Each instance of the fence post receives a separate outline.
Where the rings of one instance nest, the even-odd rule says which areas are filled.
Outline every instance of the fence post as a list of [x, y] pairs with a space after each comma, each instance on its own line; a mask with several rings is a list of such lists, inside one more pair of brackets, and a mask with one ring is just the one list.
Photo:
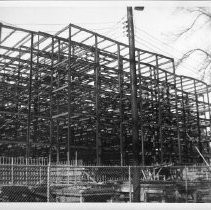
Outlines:
[[11, 179], [12, 185], [14, 182], [14, 167], [13, 162], [13, 158], [12, 156], [11, 169]]
[[186, 204], [188, 201], [188, 170], [187, 172], [188, 169], [186, 165], [185, 168], [185, 183], [186, 197]]
[[209, 175], [208, 174], [209, 170], [210, 169], [206, 170], [206, 179], [209, 180]]
[[40, 174], [39, 178], [39, 182], [41, 185], [42, 180], [42, 176], [41, 165], [39, 168], [39, 176]]
[[27, 186], [28, 184], [28, 158], [26, 158], [25, 162], [26, 160], [25, 168], [26, 166], [26, 170], [25, 173], [26, 171], [25, 176], [26, 180], [25, 178], [26, 184]]
[[69, 173], [70, 165], [68, 165], [67, 172], [67, 178], [68, 186], [70, 182], [69, 177], [70, 171]]
[[129, 165], [129, 202], [131, 203], [132, 202], [132, 198], [131, 185], [131, 168]]
[[50, 161], [47, 167], [47, 202], [51, 201], [50, 200]]

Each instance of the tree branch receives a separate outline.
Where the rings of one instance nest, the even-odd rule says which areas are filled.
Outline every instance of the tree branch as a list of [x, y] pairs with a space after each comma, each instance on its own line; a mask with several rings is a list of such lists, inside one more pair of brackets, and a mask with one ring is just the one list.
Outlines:
[[202, 52], [205, 56], [206, 54], [206, 58], [204, 59], [211, 59], [211, 54], [210, 54], [206, 51], [202, 49], [198, 48], [190, 50], [183, 55], [182, 58], [177, 61], [176, 66], [178, 66], [193, 54], [197, 52]]
[[196, 17], [191, 25], [181, 32], [177, 34], [176, 33], [177, 39], [179, 38], [192, 29], [200, 17], [201, 16], [204, 14], [198, 14], [200, 15], [196, 15], [198, 16]]
[[[182, 37], [184, 35], [189, 33], [187, 32], [192, 32], [200, 29], [206, 25], [207, 23], [211, 23], [211, 13], [208, 8], [204, 7], [200, 7], [196, 8], [180, 8], [180, 11], [191, 13], [195, 16], [194, 17], [193, 21], [190, 25], [189, 27], [185, 28], [186, 29], [176, 35], [176, 40]], [[178, 59], [175, 65], [177, 67], [185, 61], [191, 56], [196, 53], [201, 53], [200, 60], [198, 68], [198, 71], [200, 76], [203, 81], [207, 79], [206, 77], [206, 73], [211, 73], [211, 51], [208, 47], [208, 49], [195, 48], [186, 52], [180, 59]]]
[[195, 26], [197, 22], [201, 17], [205, 17], [211, 19], [211, 13], [204, 8], [203, 7], [199, 7], [199, 8], [193, 10], [189, 9], [185, 9], [188, 11], [192, 13], [196, 12], [199, 13], [195, 18], [191, 25], [185, 29], [181, 32], [177, 34], [176, 35], [177, 39], [176, 37], [176, 41], [178, 39], [191, 30]]
[[205, 7], [199, 7], [196, 9], [192, 9], [194, 10], [188, 9], [186, 10], [192, 13], [197, 12], [200, 14], [204, 14], [203, 15], [208, 17], [211, 18], [211, 14], [208, 10], [207, 11]]

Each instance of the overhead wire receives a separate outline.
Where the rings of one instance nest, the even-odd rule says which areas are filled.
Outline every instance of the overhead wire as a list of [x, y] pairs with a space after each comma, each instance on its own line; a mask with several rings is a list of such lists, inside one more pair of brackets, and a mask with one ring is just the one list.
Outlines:
[[119, 28], [119, 24], [123, 23], [122, 22], [126, 17], [126, 15], [124, 16], [119, 20], [115, 23], [109, 31], [105, 32], [104, 36], [108, 36], [112, 31], [113, 33], [111, 34], [115, 33], [113, 30], [113, 29], [116, 30], [118, 25]]
[[[147, 49], [150, 49], [151, 51], [155, 51], [155, 47], [153, 45], [153, 49], [151, 44], [150, 46], [150, 44], [145, 42], [141, 42], [136, 39], [136, 43], [137, 42], [141, 45], [145, 45]], [[197, 77], [199, 76], [191, 69], [186, 66], [184, 65], [186, 64], [181, 64], [181, 67], [182, 65], [185, 69], [186, 73], [188, 72], [196, 76]], [[158, 50], [157, 49], [157, 53], [160, 53], [162, 51]], [[165, 53], [161, 53], [165, 55], [167, 54]]]
[[[154, 40], [160, 43], [160, 44], [163, 48], [163, 44], [164, 45], [170, 49], [168, 50], [172, 49], [170, 50], [174, 49], [173, 50], [178, 52], [178, 53], [183, 55], [185, 53], [175, 47], [172, 46], [165, 42], [164, 42], [161, 40], [150, 34], [146, 31], [142, 29], [141, 29], [138, 27], [135, 28], [137, 29], [141, 32], [145, 33], [147, 36], [149, 38], [153, 41]], [[186, 64], [188, 67], [189, 65], [189, 67], [194, 69], [194, 67], [188, 64]], [[178, 59], [181, 59], [177, 57], [179, 56], [175, 56], [175, 53], [173, 56]], [[169, 51], [168, 53], [170, 54]]]
[[[141, 36], [136, 34], [135, 37], [137, 41], [138, 39], [140, 44], [146, 43], [144, 44], [149, 44], [147, 45], [152, 47], [150, 48], [154, 50], [156, 49], [156, 51], [158, 50], [160, 52], [165, 53], [163, 54], [170, 56], [168, 57], [172, 57], [175, 58], [179, 60], [181, 58], [179, 58], [173, 54], [169, 53], [169, 51], [167, 51], [164, 49], [163, 49], [162, 45], [159, 45], [159, 46], [154, 42], [150, 41], [140, 37]], [[193, 67], [188, 65], [189, 64], [180, 64], [188, 70], [186, 71], [188, 71], [196, 75], [196, 74], [193, 70], [194, 68]]]
[[[172, 49], [170, 50], [174, 49], [173, 50], [178, 52], [178, 53], [183, 55], [185, 53], [183, 52], [175, 47], [174, 47], [169, 44], [165, 42], [164, 42], [156, 37], [150, 34], [146, 31], [142, 29], [141, 29], [138, 27], [135, 28], [141, 32], [145, 33], [148, 37], [149, 38], [152, 40], [154, 40], [160, 43], [161, 45], [162, 43], [162, 47], [164, 45], [170, 49], [168, 50]], [[195, 67], [188, 65], [192, 68], [193, 68]], [[175, 55], [174, 56], [175, 58]]]

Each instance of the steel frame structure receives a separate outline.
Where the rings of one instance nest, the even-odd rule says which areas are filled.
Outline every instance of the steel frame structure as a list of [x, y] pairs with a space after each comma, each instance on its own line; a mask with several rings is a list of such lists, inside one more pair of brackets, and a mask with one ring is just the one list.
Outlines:
[[[81, 159], [86, 163], [130, 165], [133, 160], [131, 121], [131, 87], [129, 65], [129, 49], [127, 45], [75, 25], [70, 24], [54, 35], [32, 31], [7, 25], [0, 23], [0, 149], [1, 155], [12, 156], [41, 157], [50, 155], [52, 161], [65, 160], [69, 161], [76, 158]], [[211, 87], [205, 83], [193, 78], [175, 74], [175, 68], [173, 58], [136, 48], [137, 94], [139, 140], [140, 160], [146, 165], [152, 165], [158, 163], [173, 163], [177, 164], [188, 163], [196, 163], [201, 161], [194, 147], [197, 146], [205, 156], [210, 154], [210, 109], [209, 94]]]

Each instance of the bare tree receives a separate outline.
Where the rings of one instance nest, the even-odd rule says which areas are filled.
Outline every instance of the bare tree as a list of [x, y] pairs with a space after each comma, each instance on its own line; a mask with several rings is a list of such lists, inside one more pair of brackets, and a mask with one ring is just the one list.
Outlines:
[[[194, 33], [207, 27], [207, 28], [211, 27], [211, 8], [202, 7], [199, 7], [195, 8], [178, 8], [177, 11], [183, 12], [193, 16], [193, 19], [191, 24], [176, 34], [176, 40], [180, 39], [185, 36], [192, 36]], [[188, 51], [184, 53], [184, 54], [176, 63], [176, 67], [183, 63], [188, 59], [195, 54], [201, 55], [200, 56], [201, 60], [201, 64], [199, 70], [198, 70], [201, 75], [201, 79], [204, 80], [205, 78], [205, 74], [207, 73], [211, 74], [211, 41], [209, 44], [209, 39], [208, 37], [207, 43], [208, 43], [206, 48], [195, 48]]]

